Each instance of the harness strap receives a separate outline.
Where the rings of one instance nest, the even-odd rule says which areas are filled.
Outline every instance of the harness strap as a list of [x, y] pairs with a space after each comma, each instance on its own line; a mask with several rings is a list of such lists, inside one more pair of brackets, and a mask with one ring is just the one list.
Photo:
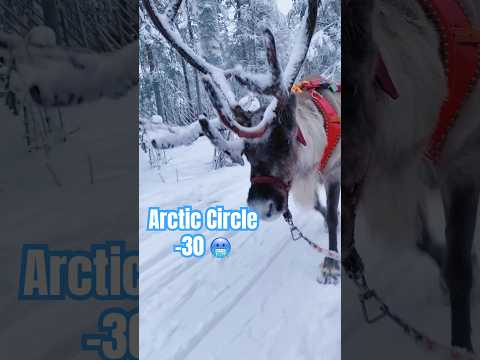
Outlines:
[[319, 93], [311, 89], [310, 94], [313, 100], [317, 107], [321, 112], [324, 119], [324, 124], [325, 130], [327, 137], [327, 145], [323, 153], [322, 158], [318, 166], [318, 171], [323, 172], [327, 164], [340, 139], [341, 133], [341, 125], [340, 118], [334, 106], [328, 101]]
[[[327, 144], [319, 164], [318, 167], [318, 171], [323, 172], [327, 164], [341, 137], [341, 123], [340, 118], [334, 106], [317, 91], [319, 89], [328, 89], [333, 92], [341, 92], [341, 85], [335, 85], [321, 78], [321, 79], [302, 81], [296, 84], [292, 88], [292, 92], [297, 93], [307, 91], [318, 109], [321, 113], [324, 119], [324, 126], [327, 137]], [[297, 136], [297, 141], [305, 146], [307, 145], [303, 134], [300, 129], [298, 129]]]
[[286, 183], [284, 182], [280, 179], [276, 177], [270, 176], [253, 176], [255, 177], [251, 177], [251, 183], [254, 184], [268, 184], [273, 185], [288, 194], [288, 191], [289, 193], [291, 187], [291, 183]]
[[471, 92], [479, 76], [480, 64], [480, 29], [474, 29], [458, 0], [420, 0], [426, 11], [432, 18], [436, 24], [441, 38], [441, 49], [448, 82], [448, 94], [442, 105], [437, 124], [425, 153], [426, 157], [434, 162], [438, 162], [450, 129], [454, 124], [459, 111]]

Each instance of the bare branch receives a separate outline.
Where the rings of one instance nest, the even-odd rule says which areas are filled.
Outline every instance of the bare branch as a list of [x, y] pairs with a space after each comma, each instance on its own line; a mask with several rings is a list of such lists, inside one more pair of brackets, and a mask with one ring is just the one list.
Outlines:
[[311, 40], [315, 30], [317, 16], [319, 3], [319, 0], [308, 0], [308, 9], [298, 33], [297, 41], [293, 47], [291, 56], [284, 72], [283, 80], [285, 88], [289, 91], [295, 82], [298, 75], [307, 55]]
[[150, 143], [156, 149], [164, 150], [182, 146], [187, 146], [193, 144], [203, 133], [200, 125], [197, 121], [191, 124], [191, 125], [183, 127], [161, 127], [157, 129], [148, 130], [146, 133]]
[[218, 129], [210, 124], [205, 115], [201, 115], [199, 119], [199, 123], [202, 129], [203, 133], [211, 142], [217, 149], [225, 153], [231, 158], [232, 162], [244, 166], [244, 161], [242, 155], [244, 148], [245, 144], [243, 140], [239, 139], [233, 140], [226, 140], [222, 135]]

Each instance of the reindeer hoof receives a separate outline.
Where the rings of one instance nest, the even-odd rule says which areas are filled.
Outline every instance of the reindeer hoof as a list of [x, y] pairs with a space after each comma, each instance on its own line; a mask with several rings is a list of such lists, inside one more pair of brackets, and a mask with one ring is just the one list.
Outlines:
[[326, 257], [323, 263], [320, 267], [320, 273], [317, 277], [317, 282], [323, 285], [330, 285], [328, 284], [336, 285], [339, 283], [340, 275], [341, 275], [340, 270], [340, 266], [339, 261], [328, 257]]

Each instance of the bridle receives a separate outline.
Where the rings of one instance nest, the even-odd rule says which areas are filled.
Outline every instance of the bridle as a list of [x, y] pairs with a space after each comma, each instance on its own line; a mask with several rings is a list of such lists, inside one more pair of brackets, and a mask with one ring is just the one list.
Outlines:
[[291, 187], [291, 181], [287, 183], [284, 182], [284, 181], [277, 177], [271, 176], [253, 176], [250, 180], [252, 185], [257, 184], [269, 184], [278, 189], [285, 194], [288, 195], [289, 192]]
[[[307, 92], [310, 96], [325, 120], [327, 125], [326, 130], [327, 136], [330, 136], [328, 143], [318, 167], [318, 171], [323, 171], [328, 160], [331, 154], [338, 143], [340, 136], [340, 119], [334, 107], [325, 99], [319, 94], [318, 89], [328, 89], [335, 93], [341, 91], [341, 85], [336, 85], [322, 78], [312, 80], [302, 81], [293, 85], [292, 92], [297, 93]], [[288, 199], [292, 181], [286, 182], [279, 178], [273, 176], [265, 175], [263, 176], [252, 176], [250, 180], [252, 185], [257, 184], [267, 184], [282, 192], [286, 198], [286, 211], [288, 211]], [[300, 128], [298, 128], [296, 138], [297, 142], [304, 146], [308, 145]]]
[[271, 176], [252, 176], [250, 180], [251, 184], [251, 185], [260, 184], [266, 184], [271, 185], [276, 189], [281, 191], [284, 195], [286, 199], [286, 207], [288, 210], [288, 200], [289, 194], [291, 187], [291, 181], [290, 181], [286, 183], [284, 181], [277, 177]]

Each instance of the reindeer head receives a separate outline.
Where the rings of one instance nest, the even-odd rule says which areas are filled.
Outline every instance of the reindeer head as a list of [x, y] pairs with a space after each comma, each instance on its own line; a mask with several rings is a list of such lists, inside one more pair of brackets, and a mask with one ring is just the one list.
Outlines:
[[[277, 54], [274, 36], [267, 28], [264, 33], [269, 72], [262, 74], [248, 73], [238, 66], [233, 69], [225, 70], [211, 64], [197, 54], [182, 41], [174, 22], [177, 13], [183, 0], [175, 0], [167, 7], [164, 14], [157, 14], [151, 5], [150, 0], [143, 0], [145, 8], [154, 25], [167, 40], [190, 65], [203, 74], [202, 79], [205, 88], [222, 124], [240, 137], [240, 141], [226, 141], [220, 134], [218, 130], [207, 121], [206, 117], [202, 117], [200, 121], [204, 134], [221, 150], [231, 157], [234, 162], [243, 163], [242, 154], [244, 154], [251, 165], [251, 185], [248, 196], [248, 205], [256, 210], [263, 219], [274, 219], [288, 209], [288, 192], [293, 178], [296, 159], [296, 139], [297, 127], [295, 116], [295, 97], [290, 91], [306, 57], [315, 27], [318, 8], [318, 0], [308, 0], [308, 10], [298, 38], [285, 70], [281, 68]], [[272, 97], [271, 103], [255, 112], [244, 111], [239, 104], [229, 84], [230, 80], [235, 80], [249, 90], [257, 94]]]

